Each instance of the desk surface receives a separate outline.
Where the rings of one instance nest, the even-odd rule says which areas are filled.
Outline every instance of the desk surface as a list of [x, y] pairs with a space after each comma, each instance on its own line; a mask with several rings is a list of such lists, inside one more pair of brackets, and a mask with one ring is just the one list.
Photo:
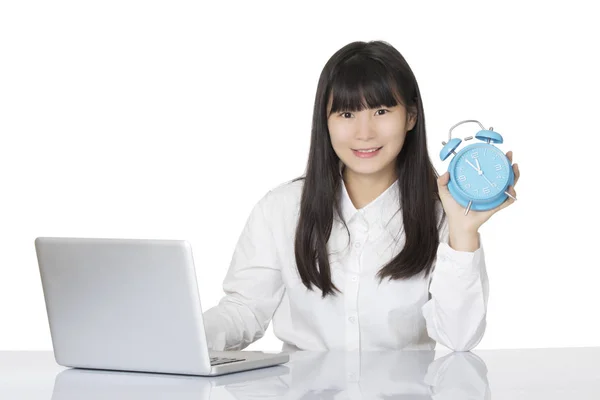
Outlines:
[[512, 399], [543, 400], [564, 399], [600, 399], [600, 348], [562, 348], [556, 349], [492, 350], [474, 350], [470, 352], [425, 351], [383, 352], [379, 353], [309, 352], [292, 352], [290, 362], [281, 366], [211, 378], [170, 375], [67, 369], [57, 365], [51, 352], [0, 352], [0, 399], [38, 400], [163, 399], [181, 400], [228, 399], [407, 399]]

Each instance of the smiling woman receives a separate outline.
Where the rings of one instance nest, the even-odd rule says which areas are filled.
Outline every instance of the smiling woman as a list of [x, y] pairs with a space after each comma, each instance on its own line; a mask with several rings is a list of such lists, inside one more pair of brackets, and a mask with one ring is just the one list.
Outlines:
[[[327, 254], [318, 254], [310, 238], [311, 230], [323, 227], [324, 231], [312, 233], [317, 237], [326, 238], [326, 227], [332, 224], [334, 210], [340, 211], [339, 185], [343, 182], [354, 206], [359, 209], [370, 203], [394, 183], [399, 182], [392, 190], [399, 190], [407, 242], [401, 253], [387, 266], [380, 271], [379, 277], [407, 278], [431, 269], [439, 242], [438, 233], [439, 216], [435, 210], [437, 195], [436, 174], [427, 151], [424, 113], [417, 82], [408, 64], [397, 50], [385, 42], [355, 42], [344, 47], [334, 54], [325, 66], [320, 78], [314, 108], [311, 142], [300, 219], [296, 238], [298, 267], [305, 284], [314, 284], [325, 293], [333, 293], [333, 287], [322, 272], [317, 279], [312, 260], [316, 258], [327, 271]], [[359, 151], [371, 148], [380, 148], [372, 154]], [[343, 168], [342, 176], [338, 176], [338, 164]], [[328, 203], [332, 207], [320, 207]]]
[[486, 325], [488, 282], [483, 251], [477, 230], [465, 230], [453, 207], [452, 218], [446, 218], [445, 208], [451, 200], [439, 198], [447, 190], [436, 173], [428, 154], [423, 106], [415, 76], [402, 55], [385, 41], [352, 42], [334, 53], [321, 72], [315, 96], [309, 154], [305, 175], [271, 189], [255, 205], [240, 236], [223, 286], [227, 296], [205, 313], [205, 326], [210, 347], [215, 350], [238, 350], [261, 338], [273, 319], [275, 335], [283, 341], [285, 350], [334, 350], [433, 349], [437, 341], [454, 350], [471, 350], [482, 339]]

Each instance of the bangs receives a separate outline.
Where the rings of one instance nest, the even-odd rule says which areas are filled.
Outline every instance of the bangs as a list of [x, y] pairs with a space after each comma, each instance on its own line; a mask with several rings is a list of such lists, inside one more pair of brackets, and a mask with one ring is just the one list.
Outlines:
[[392, 79], [386, 68], [380, 63], [371, 59], [359, 59], [355, 58], [349, 60], [341, 66], [337, 73], [333, 78], [331, 85], [331, 95], [333, 96], [331, 108], [329, 115], [341, 111], [349, 111], [353, 112], [377, 108], [382, 106], [389, 107], [393, 107], [399, 104], [399, 100], [395, 83]]

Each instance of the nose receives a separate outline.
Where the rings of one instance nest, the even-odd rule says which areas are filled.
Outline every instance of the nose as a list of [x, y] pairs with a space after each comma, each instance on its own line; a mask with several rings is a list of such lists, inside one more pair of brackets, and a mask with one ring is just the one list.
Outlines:
[[368, 113], [368, 111], [364, 111], [358, 114], [363, 114], [358, 117], [358, 123], [356, 124], [355, 139], [367, 141], [375, 137], [376, 135], [375, 129], [374, 122], [372, 118]]

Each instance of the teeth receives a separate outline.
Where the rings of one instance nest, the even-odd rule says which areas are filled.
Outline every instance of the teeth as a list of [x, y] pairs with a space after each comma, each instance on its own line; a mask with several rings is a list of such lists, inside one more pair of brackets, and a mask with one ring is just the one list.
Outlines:
[[366, 150], [356, 150], [359, 152], [364, 153], [368, 153], [373, 152], [379, 149], [377, 148], [378, 149]]

